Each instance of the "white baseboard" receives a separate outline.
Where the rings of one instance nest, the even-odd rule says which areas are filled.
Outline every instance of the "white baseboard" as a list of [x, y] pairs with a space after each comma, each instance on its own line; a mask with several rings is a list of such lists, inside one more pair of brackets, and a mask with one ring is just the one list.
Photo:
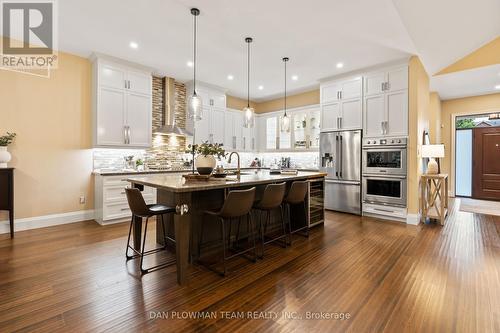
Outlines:
[[[81, 210], [83, 211], [78, 211], [66, 213], [32, 217], [27, 218], [15, 219], [14, 224], [14, 231], [20, 231], [46, 227], [64, 224], [79, 222], [94, 219], [94, 210]], [[0, 221], [0, 234], [6, 233], [10, 233], [9, 223], [8, 219], [5, 221]]]
[[407, 214], [406, 221], [407, 224], [414, 225], [418, 225], [420, 222], [420, 214]]

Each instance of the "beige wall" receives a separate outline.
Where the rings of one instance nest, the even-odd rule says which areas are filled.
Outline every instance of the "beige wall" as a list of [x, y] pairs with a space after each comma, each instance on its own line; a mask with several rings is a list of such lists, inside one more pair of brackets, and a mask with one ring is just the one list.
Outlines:
[[454, 135], [452, 124], [452, 117], [458, 115], [469, 115], [493, 112], [500, 112], [500, 93], [488, 95], [469, 97], [442, 101], [441, 106], [442, 112], [441, 116], [442, 120], [442, 140], [445, 146], [445, 156], [443, 160], [442, 167], [443, 172], [450, 175], [450, 189], [454, 194], [454, 187], [455, 181], [451, 163], [452, 157], [452, 139]]
[[[8, 131], [17, 133], [17, 138], [9, 149], [13, 156], [10, 166], [15, 167], [15, 218], [21, 218], [69, 212], [93, 208], [93, 183], [91, 178], [92, 166], [91, 135], [91, 65], [87, 59], [59, 52], [59, 68], [52, 71], [50, 79], [19, 73], [0, 70], [0, 134]], [[79, 205], [79, 198], [84, 194], [88, 200], [85, 205]], [[4, 220], [6, 215], [1, 215], [0, 220]]]
[[429, 109], [430, 114], [429, 123], [429, 127], [430, 139], [432, 144], [437, 144], [442, 143], [441, 128], [441, 101], [438, 93], [434, 92], [431, 92], [430, 97]]
[[423, 170], [422, 165], [422, 160], [420, 152], [424, 130], [429, 129], [431, 113], [430, 112], [430, 102], [429, 77], [418, 57], [413, 56], [410, 60], [409, 65], [409, 131], [408, 154], [408, 182], [407, 186], [408, 204], [408, 214], [417, 214], [419, 210], [419, 181]]
[[[247, 105], [247, 100], [232, 96], [228, 95], [226, 95], [226, 107], [238, 110], [243, 110]], [[255, 109], [255, 113], [257, 108], [257, 103], [250, 101], [250, 106]]]
[[448, 73], [466, 70], [484, 66], [499, 64], [500, 62], [500, 37], [497, 38], [488, 43], [465, 57], [461, 59], [437, 73], [436, 75], [446, 74]]
[[[314, 90], [294, 95], [287, 96], [287, 108], [293, 108], [316, 104], [320, 104], [320, 92], [318, 88]], [[256, 108], [256, 113], [263, 113], [275, 111], [282, 110], [284, 106], [284, 102], [283, 98], [279, 98], [273, 100], [257, 103]]]

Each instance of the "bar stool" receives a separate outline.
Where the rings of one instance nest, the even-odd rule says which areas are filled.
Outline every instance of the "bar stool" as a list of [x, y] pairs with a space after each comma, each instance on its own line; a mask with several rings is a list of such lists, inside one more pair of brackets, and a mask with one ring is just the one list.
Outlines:
[[[284, 204], [286, 205], [288, 213], [288, 223], [290, 239], [288, 245], [291, 245], [292, 239], [292, 234], [305, 230], [305, 237], [309, 237], [309, 227], [307, 221], [307, 216], [306, 197], [308, 189], [308, 181], [294, 181], [291, 186], [289, 191], [284, 200]], [[305, 226], [299, 228], [292, 231], [291, 228], [291, 205], [298, 205], [302, 203], [304, 210], [304, 214], [306, 217]]]
[[[265, 245], [283, 239], [283, 247], [287, 247], [287, 235], [283, 213], [283, 207], [282, 205], [286, 189], [286, 182], [276, 184], [270, 184], [266, 186], [261, 200], [253, 204], [253, 209], [259, 211], [259, 226], [261, 245], [261, 255], [259, 256], [262, 260], [264, 256], [264, 249]], [[271, 211], [280, 208], [282, 229], [283, 233], [277, 237], [266, 240], [267, 228], [271, 218]], [[262, 218], [262, 214], [266, 214], [265, 224], [263, 224]]]
[[[204, 224], [202, 221], [200, 236], [198, 242], [198, 262], [213, 271], [225, 277], [227, 270], [226, 265], [226, 261], [237, 256], [243, 256], [248, 259], [249, 258], [243, 255], [253, 250], [253, 258], [249, 259], [253, 262], [256, 262], [257, 255], [256, 250], [255, 234], [250, 212], [255, 198], [255, 187], [251, 188], [246, 190], [234, 190], [229, 192], [221, 209], [216, 211], [204, 211], [204, 214], [217, 217], [220, 222], [223, 247], [223, 256], [222, 260], [223, 264], [223, 272], [219, 271], [212, 267], [212, 265], [206, 264], [200, 260], [201, 248], [203, 244]], [[246, 217], [247, 225], [247, 230], [252, 238], [253, 246], [235, 253], [231, 255], [227, 255], [228, 247], [230, 250], [231, 232], [231, 224], [234, 219], [238, 219], [238, 230], [242, 217]], [[229, 235], [226, 239], [226, 222], [229, 223]], [[236, 242], [239, 240], [236, 237]]]
[[[125, 190], [129, 206], [132, 212], [132, 217], [129, 230], [126, 251], [126, 256], [127, 260], [140, 258], [140, 264], [141, 274], [145, 274], [150, 272], [173, 264], [176, 260], [172, 260], [149, 268], [144, 268], [143, 265], [144, 256], [155, 253], [166, 249], [167, 240], [174, 241], [168, 237], [165, 233], [163, 214], [175, 213], [176, 209], [172, 207], [165, 206], [160, 204], [147, 205], [139, 189], [135, 188], [128, 188]], [[154, 216], [161, 216], [161, 223], [162, 233], [165, 238], [165, 245], [161, 248], [145, 251], [147, 230], [149, 218]], [[146, 218], [146, 219], [142, 244], [142, 248], [140, 252], [130, 246], [130, 240], [132, 228], [134, 221], [134, 217]], [[130, 257], [129, 253], [129, 248], [136, 254], [131, 256]]]

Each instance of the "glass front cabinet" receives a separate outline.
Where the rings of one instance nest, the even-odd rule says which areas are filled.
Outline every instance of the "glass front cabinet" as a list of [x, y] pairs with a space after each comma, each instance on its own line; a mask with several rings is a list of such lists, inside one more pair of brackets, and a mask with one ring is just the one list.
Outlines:
[[290, 111], [289, 114], [291, 118], [290, 132], [281, 132], [280, 128], [281, 118], [283, 116], [274, 114], [266, 117], [266, 150], [313, 150], [319, 148], [320, 122], [320, 113], [319, 108], [312, 108], [308, 109], [302, 109], [299, 111]]
[[296, 113], [293, 117], [293, 140], [294, 146], [293, 148], [298, 150], [305, 149], [315, 149], [319, 148], [320, 122], [320, 112], [316, 110], [307, 110], [305, 111]]

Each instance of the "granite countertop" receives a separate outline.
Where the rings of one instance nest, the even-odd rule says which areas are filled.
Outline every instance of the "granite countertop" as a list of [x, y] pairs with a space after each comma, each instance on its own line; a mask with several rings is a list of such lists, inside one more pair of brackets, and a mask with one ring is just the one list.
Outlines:
[[216, 189], [231, 188], [245, 186], [273, 183], [283, 181], [301, 180], [319, 178], [325, 177], [328, 174], [315, 171], [299, 171], [297, 175], [292, 175], [270, 174], [268, 170], [259, 170], [255, 171], [249, 171], [241, 174], [240, 178], [233, 176], [221, 179], [205, 181], [188, 181], [179, 174], [154, 174], [141, 177], [129, 177], [124, 180], [133, 183], [165, 190], [172, 192], [192, 192]]
[[[96, 175], [107, 176], [130, 175], [138, 175], [159, 174], [186, 173], [191, 171], [191, 168], [185, 168], [187, 169], [173, 170], [172, 169], [166, 170], [146, 170], [142, 171], [120, 170], [104, 170], [106, 171], [95, 170], [92, 174]], [[258, 169], [266, 170], [270, 169], [265, 167], [262, 168], [244, 167], [240, 170], [260, 170]], [[317, 172], [319, 169], [309, 168], [300, 168], [299, 171], [313, 171]], [[229, 168], [225, 170], [236, 170], [236, 168]]]

